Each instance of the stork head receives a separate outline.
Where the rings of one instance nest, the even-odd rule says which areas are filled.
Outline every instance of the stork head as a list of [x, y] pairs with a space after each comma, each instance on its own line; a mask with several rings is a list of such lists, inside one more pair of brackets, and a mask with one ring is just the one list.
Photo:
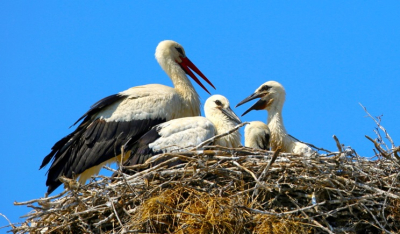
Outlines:
[[236, 107], [237, 107], [254, 99], [261, 98], [257, 102], [242, 114], [243, 116], [252, 110], [265, 110], [269, 111], [272, 109], [282, 108], [285, 100], [285, 90], [283, 86], [279, 83], [275, 81], [268, 81], [257, 88], [255, 92], [237, 104]]
[[268, 126], [264, 123], [260, 121], [253, 121], [246, 125], [244, 132], [245, 134], [245, 146], [254, 148], [267, 150], [269, 147], [270, 131]]
[[261, 121], [252, 121], [247, 124], [245, 128], [245, 134], [246, 132], [248, 133], [261, 131], [265, 132], [269, 134], [270, 131], [268, 125]]
[[234, 113], [230, 106], [229, 102], [227, 98], [221, 95], [213, 95], [207, 99], [204, 106], [205, 116], [213, 122], [218, 121], [225, 121], [233, 123], [236, 125], [241, 123], [241, 121], [238, 116]]
[[210, 94], [209, 92], [192, 71], [196, 73], [215, 89], [214, 85], [210, 82], [202, 72], [186, 57], [185, 51], [183, 47], [178, 43], [174, 41], [170, 40], [166, 40], [159, 43], [156, 49], [155, 57], [161, 66], [167, 73], [171, 77], [172, 73], [178, 74], [182, 71], [188, 75], [208, 93]]

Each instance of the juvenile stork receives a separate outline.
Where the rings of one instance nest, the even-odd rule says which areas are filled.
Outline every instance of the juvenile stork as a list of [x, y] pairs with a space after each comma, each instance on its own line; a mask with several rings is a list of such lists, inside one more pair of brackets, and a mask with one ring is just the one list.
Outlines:
[[265, 150], [269, 150], [270, 132], [268, 126], [264, 123], [260, 121], [253, 121], [246, 125], [244, 132], [245, 134], [245, 146], [257, 149]]
[[261, 98], [257, 102], [242, 114], [243, 116], [252, 110], [267, 110], [268, 112], [267, 124], [269, 128], [271, 134], [270, 143], [271, 149], [274, 151], [279, 148], [281, 148], [282, 152], [294, 153], [309, 156], [315, 153], [317, 153], [307, 145], [297, 140], [288, 134], [283, 124], [282, 111], [286, 93], [284, 87], [279, 83], [275, 81], [268, 81], [256, 89], [254, 93], [237, 104], [236, 108], [237, 107], [254, 99]]
[[[186, 151], [192, 148], [215, 135], [227, 132], [241, 122], [238, 116], [234, 113], [230, 107], [228, 99], [221, 95], [214, 95], [207, 99], [204, 108], [206, 117], [196, 116], [198, 117], [190, 117], [175, 119], [169, 121], [155, 126], [135, 143], [131, 152], [131, 158], [125, 164], [125, 166], [141, 164], [154, 155], [161, 153], [172, 152], [179, 152]], [[241, 139], [239, 131], [235, 132], [215, 140], [213, 144], [228, 147], [239, 147]]]
[[83, 120], [73, 132], [55, 143], [50, 153], [43, 160], [40, 169], [45, 167], [52, 159], [52, 163], [48, 171], [46, 185], [48, 189], [47, 194], [51, 194], [61, 183], [58, 177], [63, 176], [69, 178], [79, 177], [79, 182], [84, 183], [93, 175], [98, 173], [103, 165], [126, 159], [129, 155], [129, 151], [121, 157], [121, 146], [129, 139], [135, 141], [157, 124], [177, 118], [200, 115], [200, 102], [199, 97], [186, 75], [187, 74], [202, 87], [205, 91], [209, 92], [197, 78], [190, 69], [195, 72], [214, 88], [212, 84], [186, 56], [185, 51], [181, 45], [173, 41], [167, 40], [159, 43], [156, 49], [155, 57], [162, 68], [173, 82], [174, 88], [158, 84], [152, 84], [134, 87], [114, 95], [109, 96], [97, 102], [80, 118], [76, 121], [74, 125]]

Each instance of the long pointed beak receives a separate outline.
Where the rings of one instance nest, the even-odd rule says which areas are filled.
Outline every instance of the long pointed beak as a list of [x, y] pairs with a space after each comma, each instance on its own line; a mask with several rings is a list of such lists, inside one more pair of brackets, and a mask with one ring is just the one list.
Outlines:
[[241, 122], [240, 118], [236, 115], [230, 107], [229, 107], [225, 109], [222, 109], [223, 114], [224, 114], [231, 120], [237, 124], [240, 124]]
[[181, 61], [180, 65], [189, 76], [198, 84], [208, 93], [211, 94], [194, 74], [191, 70], [192, 70], [196, 73], [202, 78], [215, 89], [216, 89], [214, 86], [199, 69], [186, 57], [181, 57], [182, 63]]
[[[242, 116], [243, 116], [249, 112], [253, 110], [261, 110], [265, 109], [267, 105], [270, 100], [271, 99], [267, 100], [260, 99], [241, 115]], [[260, 98], [264, 95], [261, 93], [254, 93], [252, 94], [237, 104], [236, 107], [240, 106], [241, 105], [257, 98]]]
[[254, 93], [252, 94], [237, 104], [236, 107], [240, 106], [241, 105], [257, 98], [260, 98], [261, 96], [262, 95], [258, 93]]
[[267, 105], [267, 101], [262, 99], [259, 100], [247, 110], [240, 116], [243, 116], [249, 112], [253, 110], [261, 110], [265, 109], [265, 108]]

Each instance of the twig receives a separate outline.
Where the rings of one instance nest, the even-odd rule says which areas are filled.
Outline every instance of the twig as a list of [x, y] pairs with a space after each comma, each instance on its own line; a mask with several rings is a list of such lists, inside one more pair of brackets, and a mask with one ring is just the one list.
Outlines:
[[399, 160], [399, 162], [398, 162], [394, 160], [393, 159], [393, 158], [388, 155], [386, 151], [382, 149], [378, 143], [370, 137], [366, 135], [365, 136], [366, 138], [372, 142], [373, 142], [373, 143], [375, 147], [379, 152], [382, 156], [394, 162], [398, 165], [400, 166], [400, 158], [398, 158], [398, 156], [396, 153], [395, 155], [398, 161]]
[[289, 136], [299, 142], [307, 145], [311, 147], [312, 148], [317, 149], [319, 151], [324, 151], [328, 153], [330, 153], [332, 152], [328, 150], [320, 147], [318, 147], [310, 143], [304, 142], [289, 134], [286, 134]]
[[93, 227], [98, 227], [103, 224], [111, 220], [115, 215], [115, 213], [111, 213], [109, 216], [104, 219], [99, 221], [99, 222], [92, 224], [95, 226]]
[[368, 115], [371, 119], [372, 118], [377, 125], [385, 134], [387, 139], [391, 142], [392, 146], [392, 148], [395, 148], [395, 145], [392, 139], [384, 127], [380, 125], [380, 123], [373, 117], [372, 117], [365, 107], [360, 103], [359, 103], [360, 105]]
[[254, 179], [258, 185], [264, 187], [264, 186], [258, 179], [253, 172], [242, 166], [238, 163], [235, 161], [231, 162], [236, 166], [242, 169], [251, 175]]
[[14, 228], [16, 227], [11, 223], [11, 222], [4, 214], [0, 213], [0, 216], [4, 217], [8, 222], [11, 227]]
[[310, 206], [305, 207], [296, 209], [291, 211], [284, 212], [278, 213], [266, 211], [258, 210], [259, 209], [254, 209], [243, 206], [238, 206], [238, 208], [242, 208], [254, 213], [261, 214], [271, 215], [279, 217], [283, 217], [287, 215], [292, 214], [303, 211], [311, 209], [317, 206], [325, 205], [326, 201], [322, 201], [324, 202], [317, 203]]
[[115, 208], [113, 200], [107, 195], [108, 201], [109, 199], [110, 204], [113, 209], [115, 215], [118, 221], [121, 226], [121, 229], [124, 229], [124, 226], [120, 219], [118, 215], [118, 213]]
[[201, 148], [206, 145], [211, 143], [215, 141], [214, 140], [230, 134], [236, 131], [243, 126], [247, 124], [249, 124], [249, 122], [244, 122], [236, 126], [232, 129], [227, 132], [217, 135], [201, 143], [192, 149], [197, 149]]
[[269, 169], [273, 163], [274, 163], [278, 156], [281, 150], [279, 147], [274, 153], [271, 160], [270, 161], [264, 169], [262, 173], [261, 174], [258, 179], [259, 181], [263, 181]]
[[335, 140], [336, 144], [337, 147], [340, 153], [343, 153], [343, 150], [338, 138], [337, 139], [336, 135], [333, 135], [333, 139]]
[[313, 218], [307, 215], [304, 211], [303, 209], [302, 211], [297, 203], [290, 195], [286, 194], [290, 199], [293, 204], [299, 209], [300, 209], [300, 210], [304, 216], [308, 217], [308, 219], [314, 223], [316, 225], [325, 231], [331, 234], [335, 234], [333, 232], [322, 225]]
[[378, 188], [374, 188], [365, 184], [358, 182], [355, 181], [351, 179], [347, 179], [343, 177], [337, 176], [332, 176], [335, 178], [346, 181], [347, 182], [363, 188], [368, 190], [371, 191], [381, 194], [383, 194], [389, 197], [396, 199], [400, 199], [400, 196], [394, 194], [380, 189]]
[[20, 202], [16, 202], [16, 201], [12, 204], [17, 205], [26, 205], [31, 204], [37, 202], [45, 202], [51, 200], [56, 199], [62, 196], [69, 191], [65, 190], [64, 191], [57, 195], [50, 197], [36, 199], [28, 200], [30, 201]]
[[373, 217], [373, 218], [378, 226], [387, 233], [391, 233], [389, 234], [393, 233], [389, 231], [384, 228], [380, 223], [372, 212], [362, 203], [359, 204]]
[[[262, 172], [258, 179], [258, 181], [264, 181], [265, 177], [267, 173], [267, 172], [273, 163], [274, 163], [278, 156], [281, 150], [279, 147], [274, 153], [271, 160], [269, 162]], [[258, 194], [258, 188], [261, 186], [257, 183], [255, 186], [255, 189], [253, 195], [253, 200]]]

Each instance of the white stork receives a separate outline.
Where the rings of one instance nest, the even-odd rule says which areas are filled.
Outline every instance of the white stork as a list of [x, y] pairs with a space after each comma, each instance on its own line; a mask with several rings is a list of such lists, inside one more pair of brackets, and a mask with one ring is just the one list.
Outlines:
[[257, 149], [267, 150], [269, 149], [270, 131], [267, 125], [264, 123], [260, 121], [253, 121], [246, 125], [244, 132], [245, 134], [245, 146]]
[[254, 93], [237, 104], [236, 108], [237, 107], [256, 98], [261, 98], [257, 102], [246, 111], [244, 112], [242, 116], [246, 114], [252, 110], [267, 110], [268, 112], [267, 124], [270, 130], [271, 135], [270, 142], [271, 149], [275, 151], [276, 149], [281, 148], [282, 152], [294, 153], [309, 156], [316, 153], [312, 148], [289, 135], [286, 130], [283, 123], [282, 112], [284, 102], [286, 93], [284, 87], [279, 83], [275, 81], [268, 81], [256, 89]]
[[93, 175], [98, 173], [103, 165], [126, 159], [130, 155], [128, 151], [121, 159], [121, 146], [129, 139], [135, 141], [157, 124], [177, 118], [200, 115], [200, 102], [199, 97], [186, 75], [187, 74], [209, 93], [203, 85], [196, 77], [190, 69], [195, 72], [214, 88], [212, 84], [186, 56], [183, 46], [173, 41], [167, 40], [159, 43], [156, 49], [155, 57], [160, 65], [173, 82], [174, 88], [158, 84], [152, 84], [134, 87], [114, 95], [109, 96], [95, 103], [74, 125], [81, 120], [83, 120], [75, 131], [58, 141], [52, 148], [51, 152], [44, 158], [40, 170], [52, 160], [53, 161], [48, 171], [46, 184], [48, 188], [47, 194], [51, 194], [61, 183], [58, 177], [63, 176], [69, 178], [79, 177], [79, 182], [84, 183]]
[[[236, 125], [241, 123], [239, 117], [234, 113], [230, 107], [228, 99], [221, 95], [214, 95], [207, 99], [204, 108], [206, 117], [196, 116], [198, 117], [190, 117], [175, 119], [169, 121], [155, 126], [135, 143], [131, 152], [131, 158], [123, 165], [127, 166], [131, 165], [142, 164], [148, 159], [154, 155], [161, 153], [172, 152], [179, 152], [186, 151], [191, 148], [216, 135], [227, 132], [235, 127]], [[235, 132], [217, 139], [213, 144], [228, 147], [239, 147], [241, 138], [239, 131]]]

